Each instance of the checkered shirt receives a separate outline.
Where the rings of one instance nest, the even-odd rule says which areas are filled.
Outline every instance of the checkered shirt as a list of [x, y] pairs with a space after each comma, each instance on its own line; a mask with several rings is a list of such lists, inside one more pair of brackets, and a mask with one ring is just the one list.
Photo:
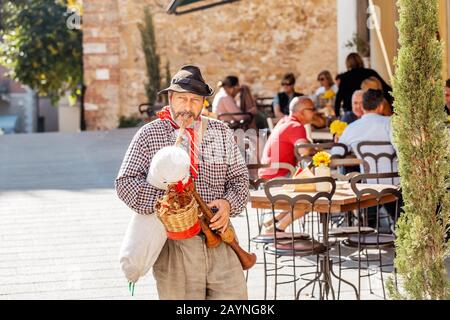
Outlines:
[[[247, 203], [249, 195], [249, 180], [247, 167], [234, 140], [233, 133], [226, 125], [219, 121], [209, 118], [207, 129], [200, 146], [199, 165], [199, 175], [195, 182], [197, 190], [206, 203], [216, 199], [227, 199], [231, 206], [230, 216], [234, 216], [242, 212]], [[157, 119], [141, 128], [135, 135], [126, 153], [118, 175], [115, 181], [115, 186], [118, 197], [139, 214], [153, 214], [156, 200], [162, 197], [164, 191], [154, 187], [146, 181], [151, 161], [156, 152], [164, 147], [174, 145], [177, 131], [170, 124], [167, 120]]]

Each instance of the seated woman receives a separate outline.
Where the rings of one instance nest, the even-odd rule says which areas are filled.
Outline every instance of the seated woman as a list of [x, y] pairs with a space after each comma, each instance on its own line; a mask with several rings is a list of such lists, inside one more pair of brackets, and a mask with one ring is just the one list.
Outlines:
[[330, 116], [334, 115], [334, 102], [336, 94], [338, 90], [337, 86], [334, 82], [330, 72], [327, 70], [323, 70], [325, 71], [320, 72], [317, 79], [320, 83], [320, 87], [315, 91], [314, 96], [315, 104], [317, 109], [321, 110], [323, 109], [326, 116]]
[[238, 106], [236, 102], [235, 98], [241, 90], [238, 77], [234, 76], [228, 76], [218, 84], [220, 88], [214, 98], [212, 105], [212, 112], [218, 115], [221, 120], [225, 121], [229, 121], [233, 120], [238, 121], [249, 118], [244, 115], [236, 115], [230, 116], [220, 117], [222, 114], [229, 113], [241, 113], [242, 111]]

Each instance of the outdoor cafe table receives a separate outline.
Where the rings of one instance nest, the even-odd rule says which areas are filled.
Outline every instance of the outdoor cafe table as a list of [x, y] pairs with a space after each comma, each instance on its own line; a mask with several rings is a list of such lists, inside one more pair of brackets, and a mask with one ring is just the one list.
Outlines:
[[313, 129], [311, 132], [311, 138], [315, 141], [333, 141], [333, 134], [330, 133], [330, 129], [328, 128], [325, 128], [321, 129]]
[[[328, 249], [328, 225], [326, 216], [330, 210], [330, 214], [336, 214], [351, 211], [358, 208], [362, 209], [377, 205], [397, 201], [396, 197], [390, 194], [383, 195], [378, 202], [373, 194], [363, 194], [358, 207], [358, 201], [356, 196], [348, 184], [345, 189], [337, 188], [331, 200], [331, 208], [329, 211], [329, 204], [327, 199], [323, 198], [317, 200], [314, 207], [314, 211], [320, 213], [323, 230], [323, 243]], [[263, 209], [272, 209], [272, 204], [268, 199], [263, 189], [259, 190], [250, 191], [250, 199], [252, 208]], [[325, 287], [330, 287], [334, 299], [334, 292], [331, 280], [331, 273], [334, 277], [339, 278], [333, 273], [331, 268], [332, 262], [329, 258], [327, 249], [326, 259], [323, 260], [323, 266], [321, 271], [325, 283]], [[280, 194], [284, 194], [293, 197], [299, 194], [306, 194], [314, 197], [317, 192], [298, 192], [288, 191], [280, 187], [275, 187], [271, 189], [271, 194], [275, 196]], [[391, 188], [398, 189], [399, 187], [394, 185], [376, 184], [355, 184], [359, 190], [366, 188], [374, 189], [380, 192], [384, 189]], [[310, 210], [310, 204], [304, 200], [299, 200], [296, 204], [295, 211], [306, 212]], [[291, 210], [290, 204], [279, 200], [275, 205], [274, 210]], [[357, 293], [356, 287], [343, 279], [340, 280], [352, 286]]]

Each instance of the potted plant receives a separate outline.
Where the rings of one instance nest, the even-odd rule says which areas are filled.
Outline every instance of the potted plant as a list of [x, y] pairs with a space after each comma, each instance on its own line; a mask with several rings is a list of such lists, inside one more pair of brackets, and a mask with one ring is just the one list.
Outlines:
[[366, 67], [369, 67], [370, 47], [370, 43], [360, 37], [355, 33], [353, 33], [352, 39], [346, 42], [345, 45], [346, 48], [353, 50], [360, 54], [362, 57]]
[[[315, 154], [312, 158], [313, 164], [315, 168], [314, 171], [315, 177], [330, 177], [331, 175], [331, 171], [329, 166], [331, 161], [331, 157], [329, 153], [324, 151], [320, 151]], [[330, 190], [330, 184], [327, 182], [318, 182], [320, 183], [316, 183], [316, 191], [320, 192], [322, 191], [329, 192]]]

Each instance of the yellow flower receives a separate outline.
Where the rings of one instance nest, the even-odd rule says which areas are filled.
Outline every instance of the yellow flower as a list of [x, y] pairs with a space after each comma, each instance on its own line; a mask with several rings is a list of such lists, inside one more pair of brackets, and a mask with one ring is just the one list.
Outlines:
[[347, 123], [339, 120], [336, 120], [332, 122], [330, 126], [330, 133], [335, 134], [337, 134], [339, 138], [343, 133], [348, 125]]
[[314, 166], [318, 167], [318, 166], [322, 165], [329, 166], [329, 165], [331, 161], [331, 157], [329, 153], [324, 151], [319, 151], [321, 152], [316, 153], [312, 158]]
[[204, 100], [203, 108], [208, 108], [209, 107], [209, 103], [207, 99]]
[[323, 94], [323, 98], [326, 99], [332, 99], [335, 95], [334, 91], [330, 89], [328, 90]]
[[448, 122], [450, 122], [450, 116], [448, 116], [447, 119]]

